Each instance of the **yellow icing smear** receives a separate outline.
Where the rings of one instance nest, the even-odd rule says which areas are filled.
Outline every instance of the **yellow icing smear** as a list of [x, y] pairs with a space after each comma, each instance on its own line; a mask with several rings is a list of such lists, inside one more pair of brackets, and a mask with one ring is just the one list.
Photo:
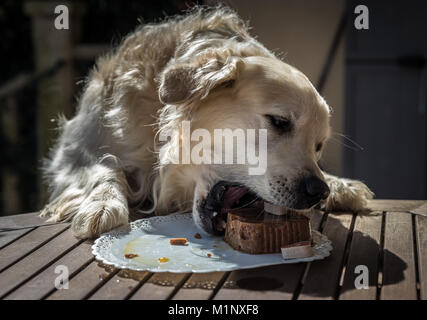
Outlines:
[[162, 257], [157, 260], [161, 263], [164, 263], [169, 261], [169, 258], [165, 257]]

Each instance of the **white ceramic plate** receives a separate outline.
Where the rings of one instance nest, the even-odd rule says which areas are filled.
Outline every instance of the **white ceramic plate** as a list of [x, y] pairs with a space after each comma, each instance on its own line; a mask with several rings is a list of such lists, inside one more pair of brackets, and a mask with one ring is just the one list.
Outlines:
[[[191, 213], [175, 214], [165, 216], [157, 216], [139, 220], [131, 223], [130, 227], [117, 229], [102, 235], [97, 239], [92, 247], [92, 251], [96, 258], [104, 263], [120, 268], [142, 271], [159, 272], [173, 272], [178, 273], [185, 272], [202, 273], [218, 271], [227, 271], [272, 265], [312, 261], [322, 259], [330, 255], [332, 245], [325, 235], [313, 230], [314, 253], [312, 257], [302, 259], [284, 260], [280, 254], [264, 254], [254, 255], [242, 253], [234, 250], [219, 237], [215, 237], [202, 233], [194, 224]], [[188, 244], [184, 246], [170, 246], [169, 239], [183, 237], [188, 239]], [[139, 256], [132, 259], [125, 258], [125, 254], [136, 254]], [[203, 238], [197, 239], [193, 236], [199, 232]], [[159, 258], [167, 258], [168, 262], [159, 262]]]

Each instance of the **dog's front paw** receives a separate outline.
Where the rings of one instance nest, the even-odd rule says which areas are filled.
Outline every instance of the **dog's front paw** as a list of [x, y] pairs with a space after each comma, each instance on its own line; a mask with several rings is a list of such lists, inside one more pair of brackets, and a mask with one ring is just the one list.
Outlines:
[[62, 222], [70, 221], [77, 212], [80, 206], [84, 199], [81, 194], [73, 190], [71, 191], [65, 192], [62, 196], [57, 198], [48, 204], [42, 209], [40, 213], [40, 217], [47, 218], [49, 222], [57, 222], [64, 221]]
[[79, 238], [94, 238], [117, 227], [128, 224], [128, 210], [127, 206], [118, 200], [114, 199], [107, 199], [109, 200], [88, 202], [82, 205], [80, 209], [73, 219], [71, 226], [74, 235]]
[[321, 207], [327, 211], [351, 211], [355, 212], [360, 211], [366, 209], [367, 204], [367, 200], [372, 199], [375, 194], [362, 182], [355, 180], [334, 177], [333, 179], [329, 179], [327, 180], [330, 190], [330, 195]]

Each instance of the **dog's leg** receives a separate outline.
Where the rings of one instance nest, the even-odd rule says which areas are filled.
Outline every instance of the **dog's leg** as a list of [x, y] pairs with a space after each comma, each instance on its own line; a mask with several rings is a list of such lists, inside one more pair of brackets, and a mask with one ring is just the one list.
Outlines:
[[326, 211], [335, 211], [342, 210], [359, 211], [365, 209], [367, 204], [367, 200], [373, 198], [374, 194], [363, 182], [338, 177], [325, 173], [323, 174], [330, 189], [330, 194], [322, 206]]
[[97, 164], [89, 168], [82, 168], [66, 178], [68, 181], [67, 187], [52, 201], [43, 209], [41, 215], [50, 217], [49, 221], [72, 221], [72, 230], [75, 235], [80, 238], [93, 238], [118, 226], [123, 225], [128, 223], [129, 212], [126, 194], [127, 187], [126, 178], [122, 170], [109, 168], [101, 164]]
[[79, 209], [72, 221], [72, 229], [74, 234], [80, 238], [93, 238], [116, 227], [123, 225], [128, 224], [129, 214], [128, 205], [125, 193], [126, 187], [124, 173], [120, 171], [112, 171], [108, 173], [108, 178], [101, 178], [85, 200], [81, 204]]

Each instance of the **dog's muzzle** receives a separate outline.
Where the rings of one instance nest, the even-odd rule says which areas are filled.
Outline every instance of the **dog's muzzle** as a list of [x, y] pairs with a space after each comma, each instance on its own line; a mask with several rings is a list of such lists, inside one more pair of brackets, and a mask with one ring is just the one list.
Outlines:
[[201, 201], [196, 207], [197, 212], [193, 213], [199, 216], [195, 220], [199, 222], [199, 226], [207, 233], [215, 235], [223, 235], [225, 231], [225, 226], [227, 219], [227, 213], [232, 209], [236, 209], [249, 206], [259, 199], [256, 195], [246, 187], [240, 184], [224, 181], [220, 181], [213, 186], [204, 200]]

